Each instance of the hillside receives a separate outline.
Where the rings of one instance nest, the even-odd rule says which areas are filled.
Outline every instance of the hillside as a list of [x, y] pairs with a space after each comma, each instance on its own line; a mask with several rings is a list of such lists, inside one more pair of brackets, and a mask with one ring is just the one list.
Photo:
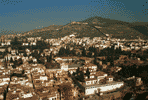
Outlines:
[[139, 37], [143, 39], [147, 39], [148, 37], [148, 23], [146, 22], [142, 22], [138, 23], [140, 22], [130, 23], [121, 21], [108, 19], [103, 18], [99, 17], [91, 17], [93, 18], [89, 18], [81, 22], [85, 22], [89, 23], [89, 25], [93, 27], [98, 26], [102, 27], [103, 28], [98, 28], [98, 30], [99, 30], [103, 33], [107, 34], [111, 34], [113, 36], [111, 37], [119, 38], [134, 39], [140, 38]]
[[[26, 37], [30, 37], [30, 36], [34, 37], [38, 36], [42, 36], [42, 38], [53, 38], [64, 37], [64, 36], [72, 34], [74, 32], [76, 32], [78, 35], [78, 37], [89, 37], [94, 38], [92, 37], [106, 36], [97, 30], [97, 29], [85, 24], [69, 24], [71, 23], [68, 24], [63, 26], [57, 27], [55, 26], [57, 25], [53, 25], [52, 29], [51, 26], [45, 29], [45, 28], [38, 30], [39, 29], [32, 31], [31, 31], [24, 33]], [[31, 33], [32, 34], [27, 34], [27, 33]], [[53, 28], [54, 27], [56, 28]]]
[[[23, 35], [23, 39], [25, 37], [36, 37], [40, 36], [44, 39], [49, 38], [57, 38], [64, 37], [64, 36], [72, 34], [74, 32], [76, 32], [78, 36], [76, 37], [91, 37], [89, 38], [98, 37], [105, 37], [105, 34], [111, 34], [109, 35], [115, 38], [119, 38], [134, 39], [138, 39], [139, 37], [142, 39], [148, 39], [148, 22], [140, 22], [130, 23], [117, 20], [108, 19], [99, 17], [95, 16], [97, 17], [92, 17], [82, 21], [73, 23], [68, 23], [65, 25], [50, 25], [50, 26], [39, 29], [36, 29], [21, 33]], [[84, 24], [84, 23], [88, 23], [89, 24]]]

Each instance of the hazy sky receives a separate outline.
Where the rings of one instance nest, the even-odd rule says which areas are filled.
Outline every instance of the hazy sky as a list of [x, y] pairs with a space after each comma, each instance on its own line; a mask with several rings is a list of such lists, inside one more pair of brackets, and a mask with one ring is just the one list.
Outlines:
[[91, 0], [21, 0], [0, 0], [0, 32], [2, 36], [3, 32], [1, 31], [27, 31], [35, 29], [40, 29], [40, 28], [49, 26], [54, 24], [57, 25], [63, 25], [69, 23], [71, 19], [71, 21], [80, 21], [95, 15], [105, 18], [115, 19], [129, 22], [138, 21], [147, 22], [148, 20], [147, 16], [148, 14], [148, 5], [147, 0], [95, 0], [97, 1]]

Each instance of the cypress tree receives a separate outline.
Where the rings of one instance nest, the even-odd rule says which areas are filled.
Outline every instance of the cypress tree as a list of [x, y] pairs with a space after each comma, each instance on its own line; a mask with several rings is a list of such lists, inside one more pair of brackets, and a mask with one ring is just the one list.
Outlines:
[[84, 80], [84, 73], [81, 71], [80, 74], [79, 79], [82, 83]]
[[77, 76], [80, 71], [79, 66], [78, 69], [76, 70], [76, 74]]
[[11, 56], [10, 61], [12, 64], [13, 62], [13, 60]]
[[86, 73], [86, 77], [87, 75], [89, 79], [90, 78], [89, 75], [90, 75], [89, 68], [87, 68]]
[[5, 63], [6, 61], [6, 57], [4, 61]]
[[94, 63], [96, 66], [97, 64], [97, 58], [95, 56]]
[[86, 51], [84, 47], [83, 46], [82, 55], [82, 56], [86, 56]]

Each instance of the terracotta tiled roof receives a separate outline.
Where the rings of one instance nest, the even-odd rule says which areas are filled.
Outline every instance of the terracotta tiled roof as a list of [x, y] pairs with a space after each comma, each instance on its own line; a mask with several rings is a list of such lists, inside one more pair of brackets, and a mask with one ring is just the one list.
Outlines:
[[70, 64], [69, 63], [68, 68], [78, 67], [82, 67], [81, 64]]
[[105, 76], [103, 75], [107, 73], [100, 71], [99, 71], [97, 73], [96, 71], [96, 76]]
[[61, 69], [60, 65], [58, 64], [50, 63], [46, 63], [45, 65], [47, 69]]
[[88, 60], [92, 60], [88, 57], [79, 57], [79, 59]]
[[95, 78], [88, 78], [90, 79], [85, 79], [85, 81], [98, 80]]
[[84, 67], [87, 66], [97, 66], [97, 65], [90, 63], [88, 63], [84, 65]]

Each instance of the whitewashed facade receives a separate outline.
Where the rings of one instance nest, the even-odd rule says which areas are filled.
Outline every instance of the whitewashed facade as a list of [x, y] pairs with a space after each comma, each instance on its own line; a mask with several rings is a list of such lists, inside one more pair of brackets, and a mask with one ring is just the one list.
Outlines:
[[88, 95], [98, 93], [100, 91], [101, 92], [105, 92], [117, 89], [117, 88], [121, 88], [124, 84], [124, 82], [115, 82], [107, 84], [106, 84], [94, 86], [89, 86], [85, 87], [85, 95]]

